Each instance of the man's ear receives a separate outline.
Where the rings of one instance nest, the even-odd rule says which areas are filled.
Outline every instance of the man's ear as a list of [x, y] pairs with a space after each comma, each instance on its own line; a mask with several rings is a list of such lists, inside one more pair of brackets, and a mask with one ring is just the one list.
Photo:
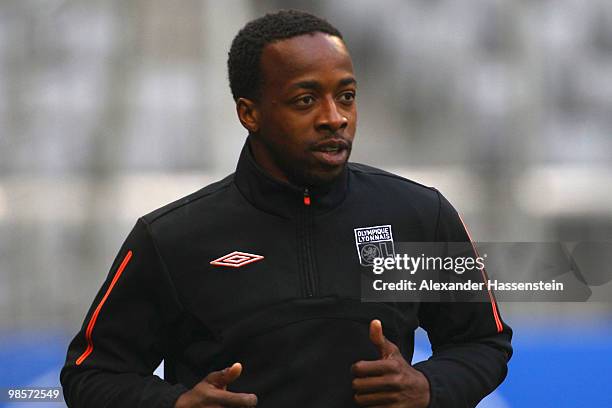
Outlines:
[[245, 98], [239, 98], [236, 102], [236, 110], [240, 121], [243, 127], [249, 131], [249, 133], [255, 133], [259, 130], [260, 122], [260, 114], [255, 101]]

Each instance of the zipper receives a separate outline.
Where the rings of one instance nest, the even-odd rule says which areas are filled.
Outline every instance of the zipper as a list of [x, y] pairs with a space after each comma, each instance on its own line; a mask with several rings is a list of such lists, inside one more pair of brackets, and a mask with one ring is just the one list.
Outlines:
[[304, 191], [303, 202], [305, 206], [310, 206], [311, 202], [310, 194], [309, 193], [309, 189], [307, 188], [306, 187]]
[[303, 194], [303, 206], [302, 206], [300, 227], [302, 232], [301, 237], [301, 244], [303, 265], [302, 265], [304, 276], [306, 296], [311, 297], [315, 296], [316, 292], [316, 276], [314, 259], [312, 247], [312, 231], [311, 196], [308, 188], [305, 188]]

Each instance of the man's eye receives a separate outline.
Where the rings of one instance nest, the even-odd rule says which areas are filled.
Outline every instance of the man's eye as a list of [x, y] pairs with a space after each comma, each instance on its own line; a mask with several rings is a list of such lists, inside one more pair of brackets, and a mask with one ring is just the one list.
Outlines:
[[313, 104], [314, 102], [314, 97], [307, 95], [302, 97], [301, 97], [296, 100], [296, 105], [301, 106], [309, 106]]
[[340, 101], [345, 102], [353, 102], [355, 99], [355, 94], [352, 92], [347, 92], [340, 95]]

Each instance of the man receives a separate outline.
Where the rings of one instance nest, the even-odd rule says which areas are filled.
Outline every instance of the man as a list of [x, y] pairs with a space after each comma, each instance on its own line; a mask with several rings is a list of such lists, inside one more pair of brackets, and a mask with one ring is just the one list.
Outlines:
[[[387, 406], [392, 407], [472, 407], [503, 380], [511, 350], [511, 329], [501, 321], [493, 297], [489, 303], [361, 303], [360, 288], [364, 260], [356, 250], [355, 232], [382, 227], [396, 241], [468, 241], [468, 237], [455, 210], [435, 189], [428, 188], [391, 174], [363, 165], [347, 164], [356, 128], [356, 81], [350, 56], [339, 31], [316, 16], [296, 11], [283, 11], [251, 21], [235, 37], [228, 57], [229, 77], [239, 120], [249, 132], [235, 174], [139, 219], [121, 250], [80, 331], [70, 345], [61, 378], [67, 403], [75, 407], [236, 407], [240, 406], [289, 407]], [[429, 360], [411, 366], [415, 329], [420, 325], [427, 330], [434, 353]], [[163, 358], [165, 362], [165, 381], [150, 374]]]

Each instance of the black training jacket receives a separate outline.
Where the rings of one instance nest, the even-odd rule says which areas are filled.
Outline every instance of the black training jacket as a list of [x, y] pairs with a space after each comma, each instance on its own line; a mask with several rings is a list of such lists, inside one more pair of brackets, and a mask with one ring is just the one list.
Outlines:
[[[390, 225], [393, 241], [465, 241], [469, 239], [456, 211], [437, 190], [368, 166], [350, 163], [339, 179], [326, 189], [302, 189], [273, 180], [256, 164], [246, 143], [234, 174], [139, 219], [120, 250], [77, 335], [70, 344], [60, 379], [68, 407], [173, 407], [176, 399], [210, 373], [240, 361], [243, 365], [243, 375], [227, 389], [257, 394], [260, 407], [354, 407], [350, 367], [356, 361], [379, 359], [378, 351], [368, 338], [370, 320], [381, 319], [385, 336], [399, 347], [408, 363], [413, 357], [414, 331], [419, 325], [427, 331], [434, 353], [429, 360], [413, 365], [425, 374], [431, 385], [431, 407], [472, 407], [504, 380], [511, 352], [511, 329], [500, 318], [496, 303], [360, 303], [360, 278], [363, 272], [356, 244], [356, 229]], [[151, 374], [164, 359], [165, 381]], [[222, 258], [237, 251], [244, 253]]]

